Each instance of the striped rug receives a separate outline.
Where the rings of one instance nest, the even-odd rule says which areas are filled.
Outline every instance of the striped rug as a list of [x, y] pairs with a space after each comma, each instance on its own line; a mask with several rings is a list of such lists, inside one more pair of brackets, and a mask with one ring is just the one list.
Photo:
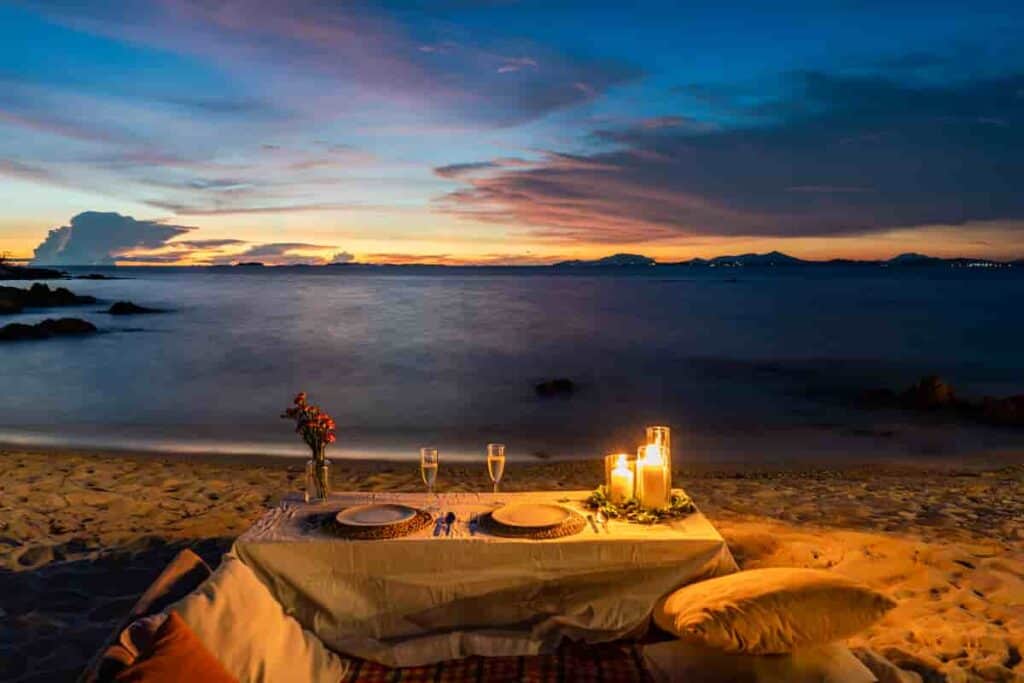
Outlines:
[[419, 667], [393, 669], [363, 660], [352, 660], [352, 667], [341, 683], [575, 683], [622, 683], [651, 681], [641, 661], [638, 646], [631, 644], [610, 643], [597, 646], [570, 644], [564, 646], [555, 654], [517, 657], [473, 657]]

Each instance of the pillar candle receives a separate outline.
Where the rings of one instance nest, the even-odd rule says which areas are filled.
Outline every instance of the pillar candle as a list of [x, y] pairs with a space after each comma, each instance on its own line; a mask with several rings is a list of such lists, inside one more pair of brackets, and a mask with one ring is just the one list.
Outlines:
[[667, 474], [664, 460], [660, 446], [652, 444], [647, 446], [644, 450], [644, 457], [638, 460], [637, 466], [638, 472], [638, 484], [641, 506], [645, 508], [660, 508], [667, 505], [669, 496]]
[[615, 468], [610, 472], [609, 491], [609, 500], [614, 504], [620, 504], [633, 497], [634, 491], [635, 476], [633, 472], [630, 468], [625, 454], [619, 454]]

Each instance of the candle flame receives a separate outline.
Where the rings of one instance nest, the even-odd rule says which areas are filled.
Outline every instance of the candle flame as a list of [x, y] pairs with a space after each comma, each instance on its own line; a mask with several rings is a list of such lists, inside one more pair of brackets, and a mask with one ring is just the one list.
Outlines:
[[657, 444], [649, 444], [645, 447], [644, 456], [644, 462], [648, 465], [663, 465], [662, 447]]
[[616, 465], [616, 469], [628, 469], [628, 465], [627, 456], [624, 452], [617, 455]]

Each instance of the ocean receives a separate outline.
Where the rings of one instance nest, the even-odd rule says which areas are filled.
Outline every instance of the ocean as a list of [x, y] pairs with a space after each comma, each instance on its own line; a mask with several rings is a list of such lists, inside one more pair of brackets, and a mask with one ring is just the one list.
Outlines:
[[[2, 323], [66, 316], [87, 318], [103, 330], [93, 337], [0, 345], [0, 443], [196, 453], [204, 452], [302, 456], [304, 448], [279, 415], [300, 389], [336, 417], [340, 431], [333, 457], [416, 458], [419, 446], [436, 445], [446, 459], [482, 458], [486, 442], [504, 442], [512, 459], [596, 457], [604, 452], [634, 449], [648, 423], [673, 427], [675, 459], [694, 462], [856, 459], [887, 460], [994, 458], [1024, 450], [1024, 430], [990, 427], [894, 409], [869, 410], [856, 400], [861, 391], [879, 388], [903, 389], [924, 374], [940, 374], [967, 398], [1024, 393], [1024, 270], [837, 267], [809, 268], [630, 268], [614, 269], [394, 268], [89, 268], [75, 272], [105, 272], [125, 279], [67, 281], [58, 284], [103, 300], [99, 305], [5, 316]], [[163, 315], [113, 317], [101, 312], [117, 299], [174, 311]], [[540, 398], [533, 388], [539, 382], [565, 376], [578, 388], [571, 397]]]

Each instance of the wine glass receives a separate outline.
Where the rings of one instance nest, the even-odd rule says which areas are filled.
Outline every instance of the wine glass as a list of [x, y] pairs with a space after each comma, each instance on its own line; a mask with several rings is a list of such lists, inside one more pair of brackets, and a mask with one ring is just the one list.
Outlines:
[[428, 500], [433, 498], [433, 491], [439, 467], [439, 456], [438, 449], [433, 447], [425, 447], [420, 449], [421, 463], [421, 474], [423, 481], [427, 488]]
[[487, 445], [487, 463], [489, 476], [493, 484], [493, 492], [497, 494], [500, 481], [502, 478], [505, 466], [505, 444], [492, 443]]

